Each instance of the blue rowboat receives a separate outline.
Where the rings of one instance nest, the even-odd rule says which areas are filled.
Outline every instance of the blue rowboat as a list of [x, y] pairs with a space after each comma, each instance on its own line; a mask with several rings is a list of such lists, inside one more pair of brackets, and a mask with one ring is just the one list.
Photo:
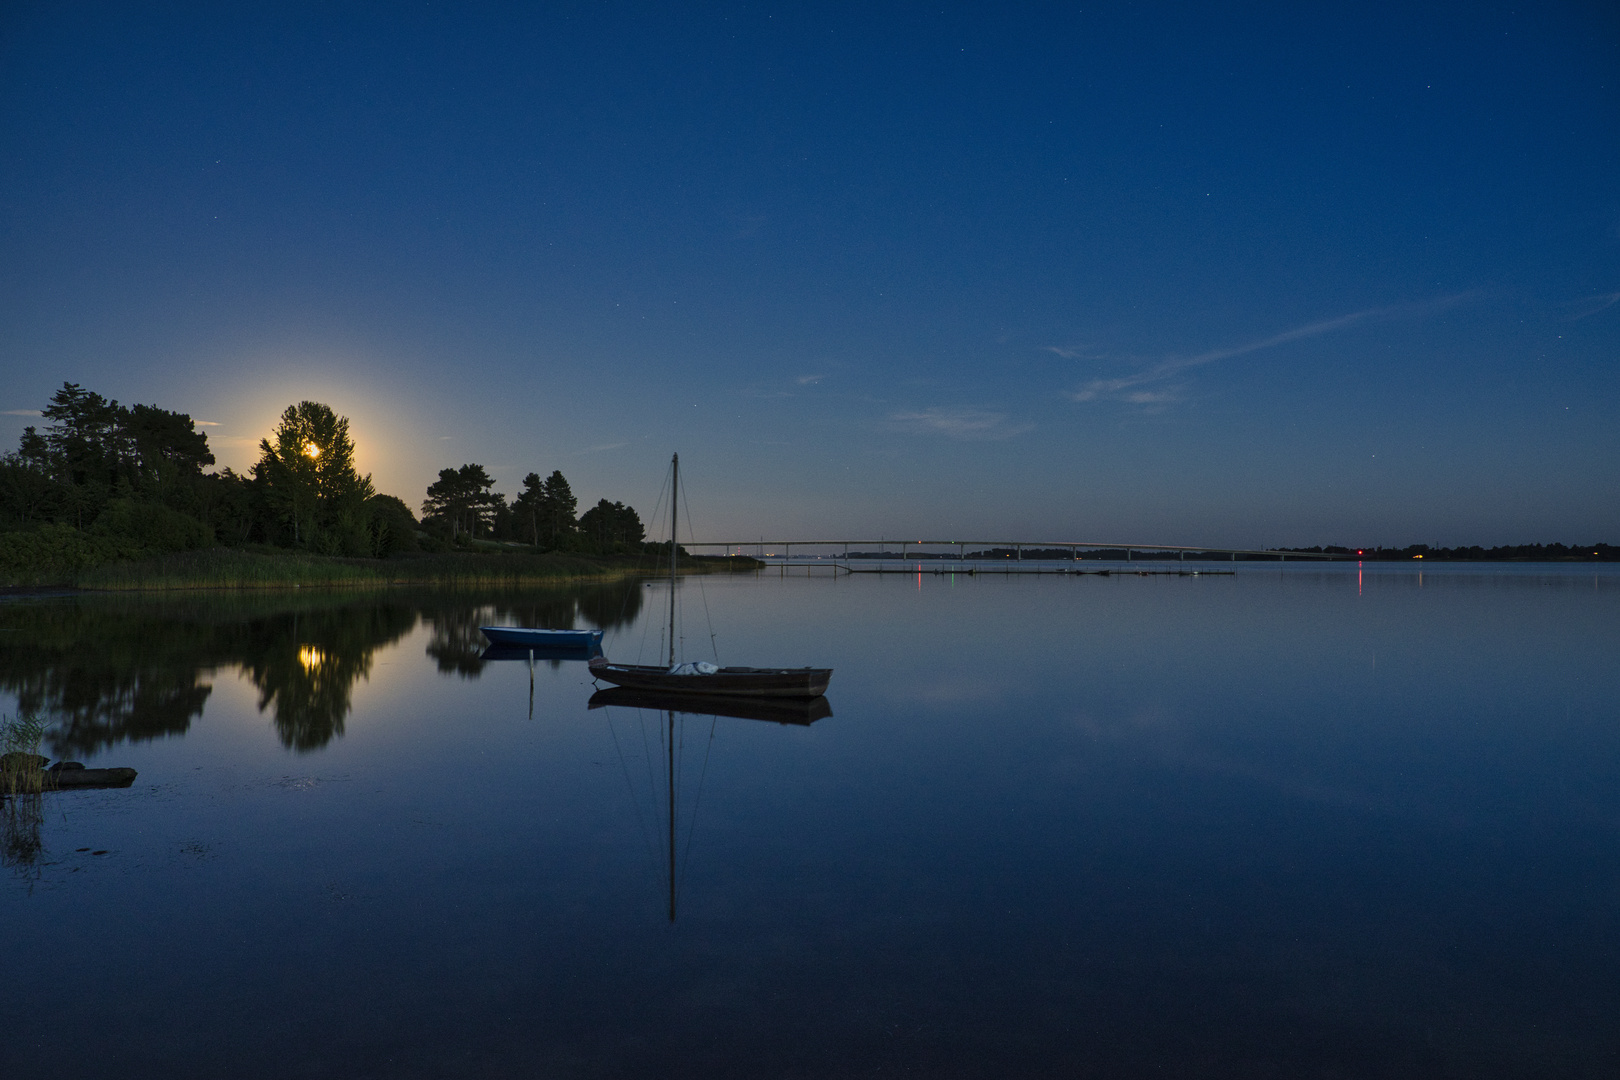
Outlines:
[[560, 630], [514, 627], [483, 626], [478, 629], [494, 645], [517, 646], [536, 650], [581, 651], [600, 653], [603, 632], [599, 630]]

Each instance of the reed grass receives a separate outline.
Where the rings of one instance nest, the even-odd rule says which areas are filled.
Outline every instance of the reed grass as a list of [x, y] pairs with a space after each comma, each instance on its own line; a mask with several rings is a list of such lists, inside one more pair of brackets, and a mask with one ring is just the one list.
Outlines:
[[[0, 586], [56, 586], [103, 591], [166, 591], [170, 589], [271, 589], [409, 585], [454, 586], [560, 585], [566, 581], [608, 580], [660, 571], [641, 555], [580, 555], [515, 551], [398, 555], [389, 559], [349, 559], [261, 546], [245, 547], [211, 547], [136, 560], [115, 560], [87, 565], [35, 565], [0, 569]], [[762, 564], [743, 557], [698, 557], [681, 560], [683, 573], [721, 573], [755, 569]]]
[[[575, 581], [606, 580], [648, 573], [646, 559], [630, 556], [593, 556], [529, 552], [421, 554], [380, 560], [332, 557], [268, 548], [212, 548], [172, 554], [148, 560], [110, 563], [78, 571], [58, 584], [99, 591], [156, 591], [206, 589], [277, 589], [301, 587], [379, 587], [415, 585], [459, 587], [558, 584]], [[685, 573], [708, 573], [755, 569], [754, 559], [698, 557], [682, 565]]]
[[48, 724], [32, 713], [15, 717], [0, 717], [0, 862], [24, 877], [37, 877], [43, 853], [43, 812], [44, 759], [37, 754]]
[[45, 759], [37, 753], [48, 724], [33, 713], [14, 717], [0, 718], [0, 795], [38, 795], [43, 789]]

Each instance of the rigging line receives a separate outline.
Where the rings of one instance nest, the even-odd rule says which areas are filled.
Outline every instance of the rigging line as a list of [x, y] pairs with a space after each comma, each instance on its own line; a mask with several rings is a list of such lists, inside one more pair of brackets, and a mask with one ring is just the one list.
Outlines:
[[[653, 758], [653, 752], [648, 744], [645, 723], [645, 718], [641, 710], [637, 708], [637, 717], [642, 739], [645, 759], [647, 765], [650, 800], [656, 808], [658, 801], [658, 783], [654, 773]], [[659, 744], [662, 745], [662, 726], [660, 723], [660, 735]], [[655, 809], [653, 823], [657, 824], [657, 813]]]
[[[666, 469], [663, 484], [660, 489], [655, 506], [648, 520], [655, 523], [659, 518], [671, 479], [673, 465]], [[641, 621], [642, 632], [635, 661], [639, 664], [644, 662], [646, 644], [652, 621], [644, 616]], [[659, 655], [663, 654], [663, 626], [660, 620]], [[647, 587], [647, 583], [639, 580], [634, 583], [634, 587], [641, 588]], [[643, 549], [643, 559], [647, 555]], [[628, 590], [625, 601], [628, 602]]]
[[677, 897], [683, 889], [690, 862], [690, 849], [703, 793], [707, 766], [712, 748], [718, 715], [711, 715], [711, 729], [706, 747], [704, 760], [700, 773], [700, 778], [686, 840], [682, 854], [682, 867], [677, 880]]
[[[698, 574], [696, 577], [711, 642], [711, 650], [715, 658], [716, 663], [719, 663], [717, 640], [706, 598], [706, 591], [703, 580], [704, 574]], [[683, 492], [679, 494], [686, 507], [686, 512], [689, 534], [689, 541], [696, 546], [695, 535], [692, 525], [693, 519], [689, 503], [689, 497]]]
[[641, 812], [641, 806], [634, 790], [634, 784], [629, 775], [626, 762], [618, 740], [610, 707], [606, 712], [611, 734], [631, 799], [638, 826], [646, 851], [654, 866], [657, 867], [658, 857], [647, 831], [645, 821]]

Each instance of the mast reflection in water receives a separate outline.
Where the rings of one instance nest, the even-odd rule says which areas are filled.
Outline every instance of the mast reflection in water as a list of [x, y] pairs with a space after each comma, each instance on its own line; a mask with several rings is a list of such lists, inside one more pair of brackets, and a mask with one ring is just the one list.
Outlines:
[[[809, 699], [750, 699], [716, 695], [671, 694], [615, 688], [596, 691], [587, 703], [590, 710], [605, 710], [613, 740], [648, 851], [659, 865], [667, 884], [667, 917], [672, 924], [676, 919], [679, 880], [677, 857], [678, 760], [685, 748], [685, 717], [707, 718], [710, 722], [682, 855], [688, 856], [719, 717], [764, 721], [805, 727], [833, 714], [826, 696]], [[647, 713], [657, 715], [662, 772], [662, 791], [658, 790], [653, 763], [648, 760], [646, 797], [651, 803], [652, 814], [646, 813], [611, 711], [614, 707], [635, 711], [642, 746], [650, 748], [647, 732]], [[649, 819], [657, 840], [649, 834]]]

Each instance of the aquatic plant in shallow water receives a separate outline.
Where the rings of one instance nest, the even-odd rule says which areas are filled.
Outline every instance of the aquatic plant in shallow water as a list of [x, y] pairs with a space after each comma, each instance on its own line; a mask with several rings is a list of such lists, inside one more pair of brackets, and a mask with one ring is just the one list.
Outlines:
[[43, 819], [42, 795], [45, 759], [37, 753], [48, 725], [34, 713], [0, 719], [0, 862], [26, 875], [35, 867], [44, 851], [41, 830]]
[[0, 795], [37, 794], [43, 790], [44, 766], [47, 760], [37, 753], [48, 724], [32, 713], [0, 719]]

